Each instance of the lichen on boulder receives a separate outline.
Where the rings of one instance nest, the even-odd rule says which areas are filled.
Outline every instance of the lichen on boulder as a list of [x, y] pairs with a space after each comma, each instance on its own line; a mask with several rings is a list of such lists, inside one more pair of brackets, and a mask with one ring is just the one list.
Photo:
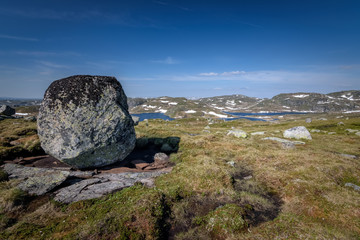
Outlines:
[[82, 168], [102, 166], [123, 160], [134, 148], [136, 139], [133, 121], [128, 111], [127, 98], [119, 82], [113, 77], [81, 75], [77, 75], [62, 79], [53, 82], [46, 91], [40, 109], [38, 119], [38, 133], [42, 147], [46, 152], [59, 160], [77, 168]]

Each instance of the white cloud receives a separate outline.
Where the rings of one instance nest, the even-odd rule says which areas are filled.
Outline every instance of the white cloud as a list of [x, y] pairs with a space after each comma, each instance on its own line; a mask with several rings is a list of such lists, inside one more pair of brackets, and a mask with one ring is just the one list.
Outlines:
[[154, 63], [169, 64], [178, 64], [179, 62], [173, 58], [171, 57], [167, 57], [166, 59], [162, 60], [156, 60], [150, 61]]
[[221, 75], [227, 76], [232, 75], [236, 75], [245, 74], [245, 71], [233, 71], [229, 72], [223, 72]]
[[219, 74], [218, 73], [210, 72], [208, 73], [201, 73], [198, 75], [203, 76], [218, 76]]

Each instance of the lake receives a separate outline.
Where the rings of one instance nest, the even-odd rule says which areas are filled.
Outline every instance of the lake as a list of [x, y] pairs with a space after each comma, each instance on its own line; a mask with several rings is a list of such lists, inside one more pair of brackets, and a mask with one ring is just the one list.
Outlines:
[[[222, 118], [226, 121], [229, 121], [239, 119], [245, 119], [253, 121], [268, 121], [260, 118], [248, 117], [249, 116], [271, 116], [290, 115], [305, 114], [307, 113], [299, 112], [277, 112], [259, 113], [254, 113], [236, 112], [224, 112], [224, 113], [235, 116], [239, 116], [238, 117], [230, 118]], [[275, 120], [279, 120], [277, 119], [272, 119]]]
[[139, 121], [143, 121], [145, 119], [157, 119], [170, 120], [168, 121], [174, 120], [174, 119], [162, 113], [141, 113], [139, 114], [131, 114], [131, 115], [139, 117]]

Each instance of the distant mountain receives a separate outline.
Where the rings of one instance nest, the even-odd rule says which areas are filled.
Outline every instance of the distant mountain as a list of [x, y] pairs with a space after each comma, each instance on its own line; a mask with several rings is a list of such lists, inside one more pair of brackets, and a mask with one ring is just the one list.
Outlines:
[[290, 93], [277, 95], [270, 99], [265, 99], [243, 96], [245, 95], [231, 95], [202, 98], [196, 100], [192, 100], [184, 98], [176, 98], [168, 97], [150, 98], [146, 99], [142, 98], [129, 98], [130, 112], [134, 113], [151, 112], [160, 112], [173, 117], [205, 116], [206, 117], [225, 117], [229, 115], [223, 112], [260, 112], [267, 111], [286, 112], [290, 111], [297, 112], [333, 112], [360, 111], [360, 91], [355, 90], [351, 91], [343, 91], [326, 94], [299, 92], [301, 93]]
[[[326, 94], [301, 92], [295, 93], [279, 94], [270, 99], [264, 98], [264, 99], [239, 95], [230, 95], [211, 97], [196, 99], [188, 99], [180, 97], [170, 97], [166, 96], [155, 98], [128, 98], [128, 104], [130, 112], [133, 113], [159, 112], [175, 118], [194, 117], [227, 117], [230, 115], [225, 112], [262, 112], [266, 111], [277, 112], [286, 112], [290, 111], [297, 112], [305, 111], [306, 112], [333, 112], [360, 111], [360, 90], [353, 90], [351, 91], [343, 91]], [[0, 105], [5, 104], [13, 107], [30, 106], [40, 105], [42, 99], [28, 99], [0, 98]]]

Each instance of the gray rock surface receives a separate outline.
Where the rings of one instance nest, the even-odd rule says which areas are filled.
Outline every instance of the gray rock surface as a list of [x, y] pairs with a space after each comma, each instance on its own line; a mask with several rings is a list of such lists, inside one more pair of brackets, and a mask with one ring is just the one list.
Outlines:
[[135, 133], [132, 119], [128, 111], [127, 98], [120, 84], [114, 77], [92, 76], [87, 76], [80, 75], [54, 81], [45, 92], [44, 99], [41, 105], [38, 118], [38, 134], [40, 138], [42, 148], [49, 154], [62, 161], [72, 166], [79, 168], [102, 166], [123, 160], [133, 149], [135, 145]]
[[84, 200], [92, 199], [101, 197], [107, 194], [115, 192], [127, 187], [133, 186], [136, 182], [140, 182], [148, 186], [154, 186], [153, 178], [158, 176], [169, 172], [169, 170], [162, 170], [160, 171], [133, 173], [105, 174], [98, 175], [91, 179], [86, 179], [67, 187], [61, 189], [57, 191], [54, 200], [64, 203], [69, 203]]
[[298, 126], [296, 127], [295, 127], [288, 129], [284, 131], [283, 136], [286, 138], [305, 139], [310, 140], [312, 139], [310, 132], [305, 128], [307, 127], [302, 126]]
[[159, 152], [161, 153], [156, 153], [154, 156], [154, 164], [158, 166], [162, 165], [166, 165], [165, 166], [169, 164], [169, 158], [167, 154]]
[[350, 187], [354, 189], [356, 191], [360, 192], [360, 186], [358, 186], [352, 183], [345, 183], [346, 188], [347, 187]]
[[339, 155], [346, 158], [355, 159], [357, 158], [357, 156], [349, 154], [346, 154], [343, 153]]
[[253, 136], [254, 135], [263, 135], [266, 133], [263, 131], [260, 131], [258, 132], [249, 133]]
[[131, 116], [134, 123], [134, 126], [137, 126], [139, 123], [140, 118], [136, 116], [132, 116], [134, 115]]
[[344, 131], [346, 131], [350, 133], [355, 133], [359, 131], [360, 130], [354, 129], [347, 129]]
[[0, 106], [0, 115], [3, 115], [10, 116], [14, 114], [15, 114], [15, 109], [14, 109], [7, 105], [4, 105]]
[[69, 172], [65, 171], [59, 171], [48, 169], [37, 168], [29, 167], [25, 167], [20, 165], [12, 164], [5, 164], [4, 169], [8, 174], [10, 179], [13, 178], [20, 179], [24, 180], [17, 186], [22, 190], [31, 194], [38, 195], [42, 195], [50, 191], [64, 182], [69, 176]]
[[312, 119], [310, 118], [306, 118], [305, 122], [307, 123], [311, 123], [312, 121]]
[[245, 131], [237, 129], [233, 129], [235, 130], [229, 130], [227, 134], [227, 135], [231, 135], [236, 137], [239, 138], [247, 138], [248, 136], [248, 135]]
[[295, 145], [301, 145], [305, 144], [305, 142], [297, 141], [292, 141], [276, 137], [265, 137], [267, 138], [263, 138], [263, 140], [269, 140], [276, 141], [281, 143], [283, 148], [286, 149], [291, 149], [295, 148]]

